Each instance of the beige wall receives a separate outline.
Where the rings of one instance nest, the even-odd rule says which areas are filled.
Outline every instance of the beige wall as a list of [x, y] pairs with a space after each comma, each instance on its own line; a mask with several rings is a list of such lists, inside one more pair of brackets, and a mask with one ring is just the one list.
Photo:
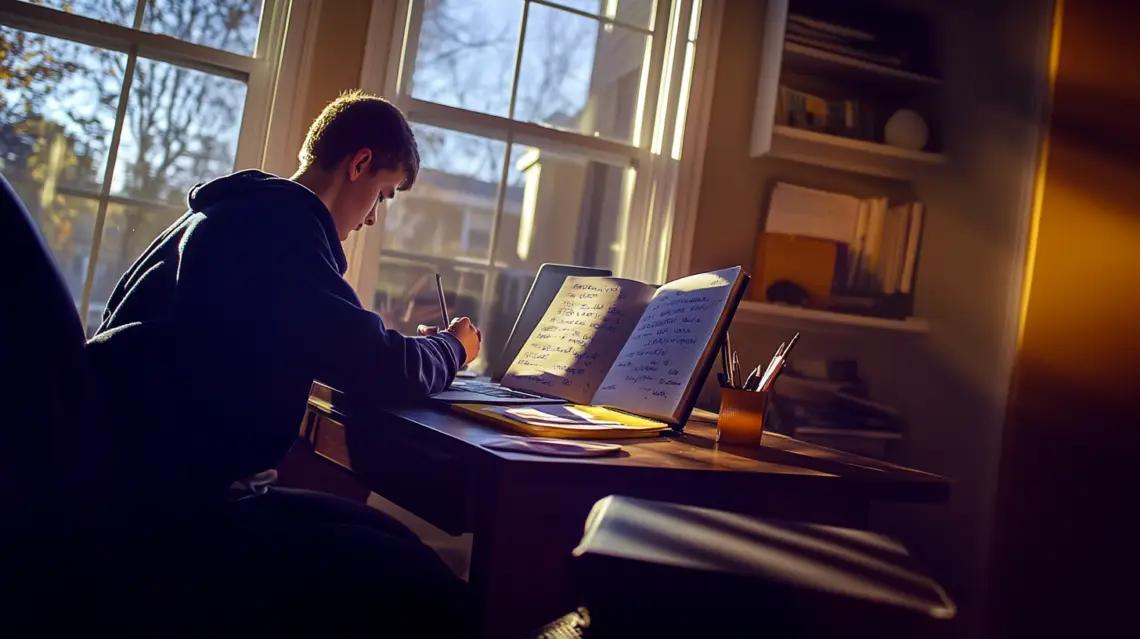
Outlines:
[[[890, 506], [877, 509], [874, 525], [903, 539], [949, 590], [962, 609], [948, 632], [957, 636], [978, 636], [982, 624], [988, 544], [1009, 367], [1008, 353], [1020, 287], [1020, 247], [1025, 236], [1026, 184], [1031, 183], [1037, 119], [1034, 104], [1042, 83], [1038, 75], [1047, 49], [1038, 47], [1039, 39], [1047, 39], [1048, 4], [1034, 0], [965, 0], [953, 3], [925, 3], [937, 7], [944, 49], [944, 109], [950, 166], [914, 184], [862, 176], [775, 159], [748, 157], [757, 82], [765, 2], [726, 1], [690, 269], [696, 271], [741, 264], [751, 269], [755, 238], [772, 184], [779, 179], [859, 195], [885, 194], [899, 198], [917, 197], [927, 203], [927, 217], [916, 291], [917, 313], [931, 321], [930, 335], [909, 335], [869, 330], [843, 331], [804, 324], [797, 352], [802, 357], [848, 357], [857, 359], [874, 397], [901, 409], [909, 421], [903, 463], [953, 478], [951, 502], [937, 506]], [[774, 329], [736, 322], [732, 336], [746, 361], [765, 361], [792, 329]], [[706, 386], [705, 401], [716, 403], [716, 390]]]
[[323, 0], [320, 9], [309, 77], [302, 79], [304, 93], [297, 98], [303, 106], [302, 111], [296, 118], [298, 130], [290, 134], [297, 137], [291, 152], [296, 153], [309, 125], [326, 105], [344, 91], [359, 88], [372, 0]]
[[994, 637], [1103, 636], [1136, 633], [1135, 604], [1136, 531], [1140, 513], [1135, 472], [1140, 452], [1140, 333], [1137, 329], [1140, 301], [1135, 288], [1140, 280], [1140, 134], [1140, 82], [1134, 62], [1140, 54], [1140, 5], [1109, 0], [1071, 0], [1064, 2], [1048, 155], [1044, 169], [1035, 252], [1002, 457], [994, 553]]

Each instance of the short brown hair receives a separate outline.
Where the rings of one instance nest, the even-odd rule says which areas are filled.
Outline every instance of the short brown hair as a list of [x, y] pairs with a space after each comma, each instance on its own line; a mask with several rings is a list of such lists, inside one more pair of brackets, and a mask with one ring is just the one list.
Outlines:
[[354, 90], [345, 93], [326, 106], [310, 127], [298, 157], [301, 171], [315, 164], [324, 171], [332, 170], [342, 161], [362, 148], [368, 148], [373, 154], [372, 171], [403, 169], [407, 175], [397, 190], [406, 191], [414, 184], [419, 170], [420, 157], [415, 137], [407, 121], [399, 109], [386, 100], [359, 90]]

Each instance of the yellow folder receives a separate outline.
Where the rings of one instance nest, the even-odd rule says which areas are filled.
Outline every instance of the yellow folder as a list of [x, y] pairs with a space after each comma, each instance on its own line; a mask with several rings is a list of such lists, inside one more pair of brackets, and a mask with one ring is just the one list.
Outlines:
[[618, 439], [655, 436], [669, 430], [669, 426], [665, 423], [598, 406], [570, 404], [560, 405], [507, 405], [455, 404], [452, 409], [493, 425], [534, 436], [569, 439]]

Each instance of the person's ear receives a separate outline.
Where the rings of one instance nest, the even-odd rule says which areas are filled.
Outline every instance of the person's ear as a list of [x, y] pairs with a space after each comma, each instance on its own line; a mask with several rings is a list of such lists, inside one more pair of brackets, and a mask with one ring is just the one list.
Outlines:
[[348, 166], [348, 175], [349, 181], [354, 182], [365, 173], [369, 166], [372, 158], [372, 153], [370, 149], [366, 148], [362, 148], [353, 155]]

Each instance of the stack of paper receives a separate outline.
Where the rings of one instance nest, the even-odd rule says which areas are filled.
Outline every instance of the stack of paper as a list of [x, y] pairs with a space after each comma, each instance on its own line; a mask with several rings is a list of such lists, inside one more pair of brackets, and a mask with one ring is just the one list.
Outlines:
[[667, 424], [598, 406], [578, 405], [554, 405], [500, 406], [473, 404], [458, 404], [453, 407], [459, 411], [502, 427], [536, 436], [569, 439], [615, 439], [654, 436], [670, 429]]

